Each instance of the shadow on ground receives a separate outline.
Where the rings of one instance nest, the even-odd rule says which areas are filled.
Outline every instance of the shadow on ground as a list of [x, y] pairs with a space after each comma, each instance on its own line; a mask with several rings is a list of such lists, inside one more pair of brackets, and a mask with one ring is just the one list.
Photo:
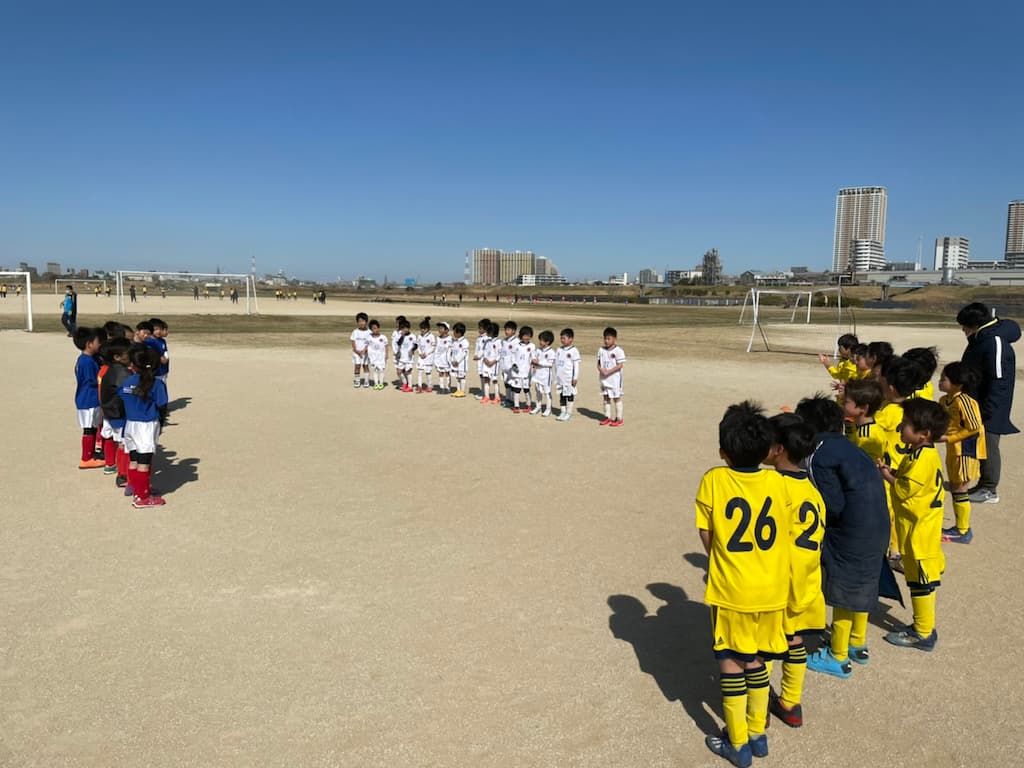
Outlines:
[[198, 458], [177, 459], [177, 453], [173, 451], [164, 451], [159, 454], [160, 460], [155, 463], [151, 480], [153, 487], [159, 489], [160, 495], [167, 495], [177, 490], [186, 484], [198, 480]]
[[712, 646], [709, 611], [703, 603], [690, 600], [681, 587], [665, 583], [652, 583], [646, 587], [652, 596], [663, 603], [652, 616], [643, 601], [631, 595], [611, 595], [606, 602], [612, 611], [609, 621], [609, 627], [614, 637], [632, 644], [641, 671], [653, 677], [663, 695], [670, 701], [679, 701], [697, 726], [706, 734], [719, 734], [720, 727], [712, 716], [712, 711], [721, 716], [721, 698]]

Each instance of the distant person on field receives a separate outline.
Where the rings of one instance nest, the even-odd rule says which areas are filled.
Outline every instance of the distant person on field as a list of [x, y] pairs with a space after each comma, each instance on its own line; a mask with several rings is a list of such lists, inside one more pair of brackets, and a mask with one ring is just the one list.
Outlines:
[[452, 340], [449, 350], [449, 362], [451, 370], [451, 375], [456, 379], [456, 387], [451, 396], [458, 398], [464, 398], [466, 394], [465, 382], [468, 372], [469, 344], [468, 339], [465, 338], [466, 328], [465, 324], [458, 322], [452, 326]]
[[193, 290], [193, 297], [194, 301], [199, 301], [199, 287], [194, 285]]
[[728, 466], [711, 468], [703, 476], [695, 500], [697, 529], [709, 560], [705, 601], [711, 608], [714, 653], [719, 665], [725, 725], [720, 736], [706, 736], [708, 749], [737, 766], [751, 766], [752, 754], [761, 757], [768, 755], [766, 728], [769, 705], [769, 673], [764, 660], [788, 658], [788, 645], [784, 629], [784, 616], [789, 596], [790, 573], [791, 521], [781, 474], [760, 467], [773, 445], [773, 429], [758, 406], [749, 401], [728, 407], [719, 425], [719, 451]]
[[999, 503], [997, 488], [1001, 472], [1000, 438], [1004, 435], [1019, 433], [1018, 428], [1010, 422], [1010, 416], [1015, 384], [1015, 353], [1011, 345], [1021, 339], [1021, 329], [1017, 322], [992, 316], [987, 305], [977, 302], [966, 305], [958, 314], [956, 320], [967, 337], [967, 346], [962, 355], [962, 361], [979, 372], [979, 383], [967, 392], [979, 403], [986, 434], [987, 458], [981, 462], [981, 475], [978, 485], [969, 495], [972, 503]]
[[97, 358], [101, 343], [100, 329], [92, 328], [77, 328], [73, 338], [75, 346], [81, 351], [75, 366], [76, 389], [74, 398], [79, 425], [82, 430], [79, 470], [103, 467], [105, 463], [103, 459], [94, 458], [98, 433], [103, 419], [99, 394], [99, 366]]
[[604, 345], [598, 350], [597, 363], [605, 417], [599, 424], [615, 427], [623, 426], [623, 377], [622, 370], [626, 360], [625, 352], [617, 345], [617, 329], [608, 326], [603, 333]]
[[949, 426], [943, 439], [946, 443], [946, 471], [953, 502], [955, 525], [943, 530], [943, 541], [967, 544], [973, 539], [970, 523], [971, 505], [968, 492], [970, 485], [978, 480], [981, 472], [979, 463], [987, 456], [985, 433], [979, 404], [964, 391], [976, 385], [977, 372], [960, 362], [954, 362], [945, 366], [941, 375], [939, 387], [944, 394], [940, 401], [949, 419]]
[[130, 303], [137, 303], [137, 294], [135, 284], [131, 284], [129, 289]]
[[66, 290], [64, 298], [61, 304], [62, 314], [61, 321], [67, 332], [67, 337], [72, 337], [77, 327], [77, 295], [73, 287], [69, 285]]

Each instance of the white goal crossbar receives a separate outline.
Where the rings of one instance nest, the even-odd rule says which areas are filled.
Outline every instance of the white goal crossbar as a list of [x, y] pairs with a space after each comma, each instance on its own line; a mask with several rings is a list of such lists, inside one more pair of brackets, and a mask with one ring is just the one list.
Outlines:
[[130, 283], [134, 280], [158, 281], [164, 278], [168, 278], [173, 282], [195, 282], [197, 278], [233, 279], [245, 284], [245, 311], [247, 315], [259, 312], [256, 291], [255, 275], [243, 273], [207, 273], [185, 272], [157, 272], [146, 270], [118, 270], [115, 274], [115, 283], [117, 302], [117, 311], [121, 314], [128, 314], [125, 299], [125, 282]]
[[[792, 309], [790, 323], [796, 323], [797, 312], [801, 309], [801, 301], [806, 300], [806, 317], [803, 324], [811, 324], [811, 313], [815, 294], [836, 294], [836, 338], [843, 333], [842, 314], [842, 290], [841, 286], [800, 289], [767, 289], [751, 288], [745, 296], [738, 323], [742, 325], [749, 304], [752, 315], [752, 327], [747, 349], [748, 353], [752, 351], [755, 338], [759, 332], [767, 352], [772, 350], [762, 323], [761, 306], [761, 295], [781, 295], [796, 296]], [[833, 355], [837, 352], [836, 346]]]
[[5, 271], [0, 273], [0, 280], [6, 277], [21, 277], [25, 279], [26, 290], [25, 294], [26, 298], [26, 327], [25, 329], [28, 333], [33, 331], [32, 287], [31, 278], [31, 273], [27, 272]]
[[59, 295], [64, 292], [62, 289], [68, 286], [99, 286], [102, 291], [106, 289], [108, 281], [106, 279], [94, 278], [76, 278], [69, 277], [61, 279], [53, 280], [54, 294]]

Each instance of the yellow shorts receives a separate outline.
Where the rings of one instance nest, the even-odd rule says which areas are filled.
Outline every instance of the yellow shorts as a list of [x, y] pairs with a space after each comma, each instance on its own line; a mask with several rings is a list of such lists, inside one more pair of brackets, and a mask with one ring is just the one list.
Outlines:
[[941, 585], [941, 577], [944, 571], [945, 561], [944, 557], [934, 557], [917, 560], [904, 555], [902, 563], [906, 580], [908, 586], [935, 587]]
[[823, 594], [819, 593], [814, 601], [802, 611], [793, 611], [789, 606], [785, 609], [783, 619], [783, 627], [785, 635], [789, 638], [795, 636], [823, 630], [826, 625], [826, 608]]
[[948, 481], [951, 487], [968, 484], [971, 482], [980, 478], [980, 462], [977, 458], [951, 455], [947, 455], [946, 465]]
[[744, 613], [712, 605], [711, 610], [712, 630], [714, 634], [714, 648], [716, 659], [730, 658], [742, 661], [752, 661], [757, 657], [764, 659], [776, 659], [785, 658], [788, 653], [788, 644], [783, 627], [784, 610], [755, 613]]

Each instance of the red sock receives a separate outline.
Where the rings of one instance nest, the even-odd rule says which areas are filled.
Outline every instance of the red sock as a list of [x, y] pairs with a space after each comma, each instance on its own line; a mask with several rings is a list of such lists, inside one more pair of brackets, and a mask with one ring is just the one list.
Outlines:
[[95, 436], [94, 448], [95, 452], [99, 453], [103, 453], [103, 447], [104, 439], [98, 430]]
[[137, 484], [137, 479], [138, 471], [129, 467], [126, 471], [127, 479], [127, 487], [131, 488], [133, 491], [137, 492], [138, 485]]
[[110, 467], [115, 466], [117, 445], [112, 438], [106, 438], [103, 442], [103, 447], [105, 462], [106, 466]]
[[82, 436], [81, 451], [81, 461], [86, 461], [91, 460], [95, 442], [95, 437], [92, 435], [86, 434]]
[[123, 476], [127, 477], [130, 460], [129, 454], [125, 451], [122, 444], [118, 444], [117, 464], [118, 468], [117, 474]]
[[147, 499], [150, 495], [150, 473], [137, 470], [135, 474], [135, 484], [132, 486], [136, 496], [142, 499]]

